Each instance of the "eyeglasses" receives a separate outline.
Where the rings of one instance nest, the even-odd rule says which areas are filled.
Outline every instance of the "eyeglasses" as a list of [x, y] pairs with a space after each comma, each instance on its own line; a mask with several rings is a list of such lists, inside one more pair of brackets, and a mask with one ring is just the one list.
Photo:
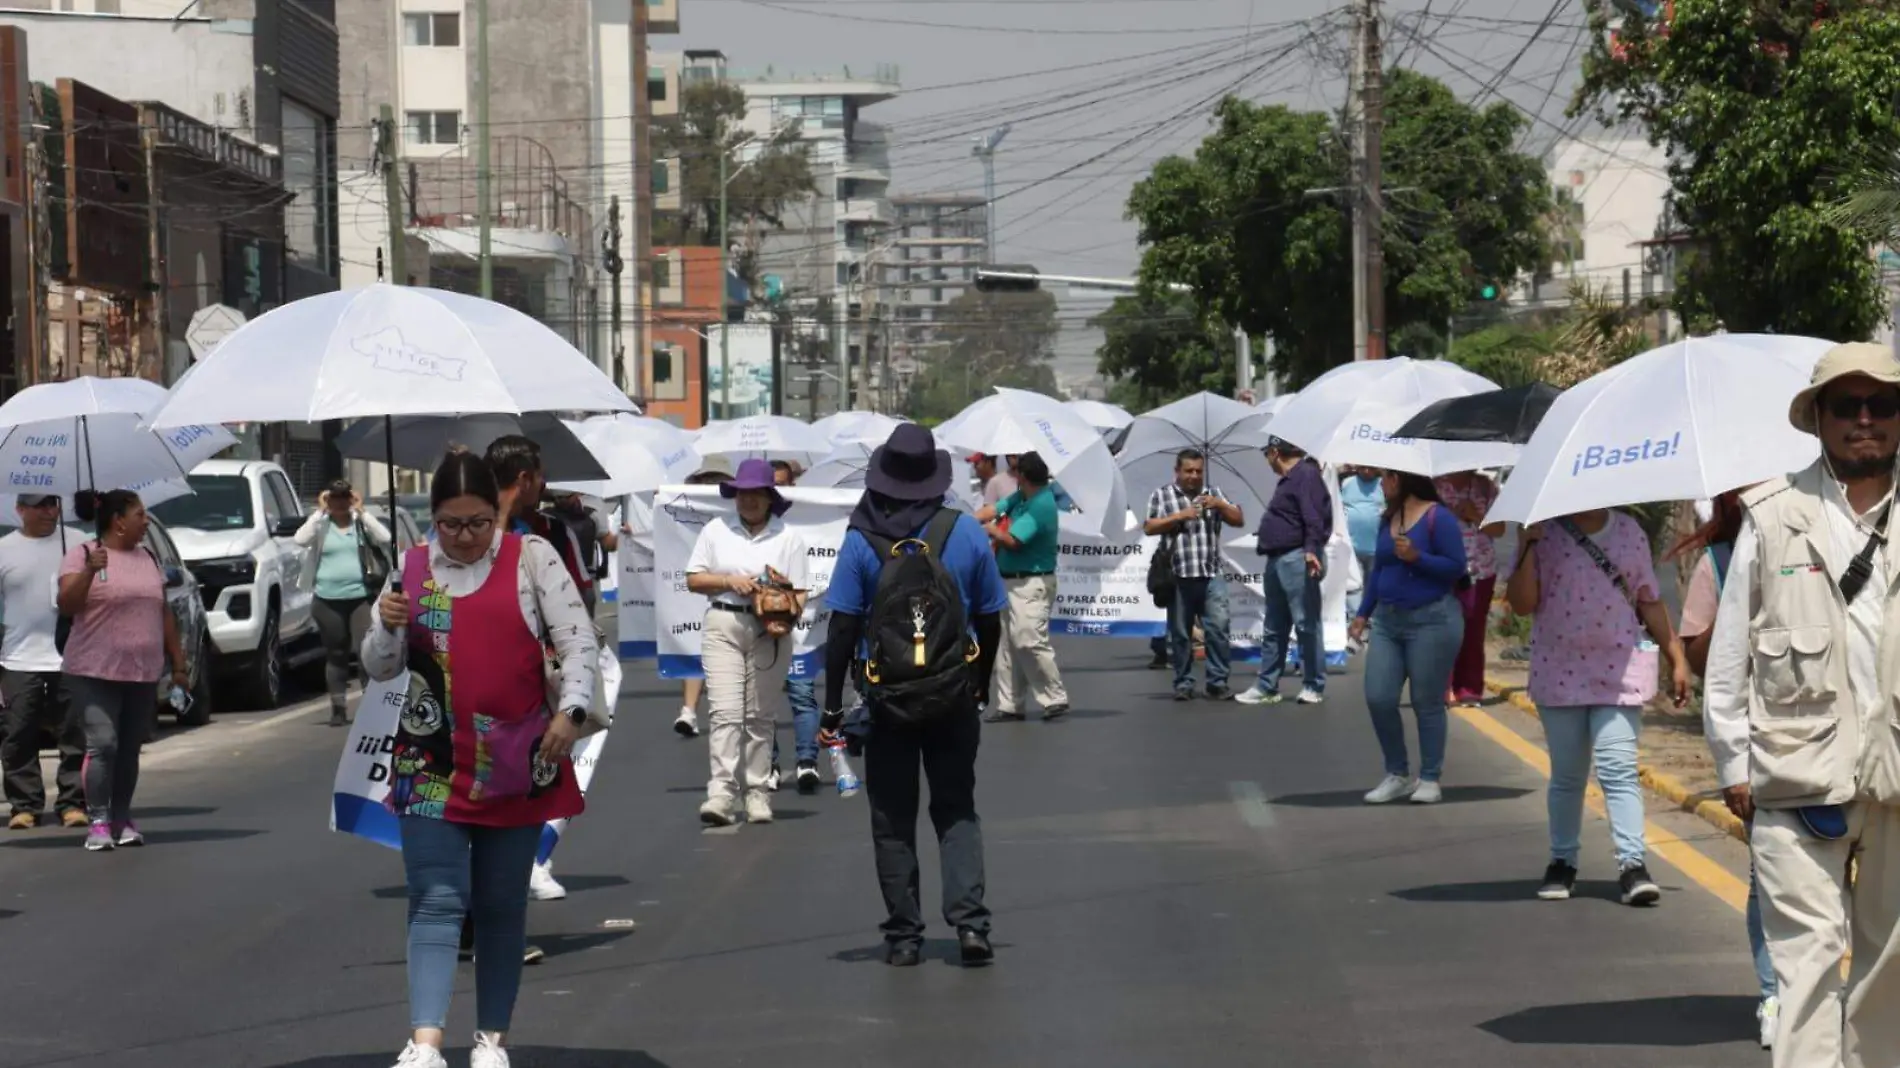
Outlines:
[[1888, 390], [1862, 396], [1850, 395], [1837, 395], [1829, 398], [1825, 404], [1825, 411], [1834, 418], [1845, 421], [1857, 421], [1864, 410], [1871, 420], [1885, 420], [1900, 416], [1900, 391]]
[[497, 521], [492, 517], [457, 518], [449, 517], [436, 517], [433, 525], [447, 535], [456, 536], [466, 533], [479, 536], [491, 531]]

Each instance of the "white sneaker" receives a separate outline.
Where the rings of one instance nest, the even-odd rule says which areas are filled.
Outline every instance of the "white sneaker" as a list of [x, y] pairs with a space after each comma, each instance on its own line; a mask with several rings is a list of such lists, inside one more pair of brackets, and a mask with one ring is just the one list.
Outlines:
[[1418, 787], [1418, 781], [1395, 775], [1388, 775], [1371, 791], [1363, 796], [1366, 804], [1384, 804], [1410, 797]]
[[476, 1032], [476, 1046], [471, 1050], [470, 1068], [509, 1068], [510, 1062], [508, 1054], [493, 1034], [482, 1032]]
[[418, 1044], [411, 1040], [406, 1046], [392, 1068], [447, 1068], [447, 1062], [440, 1051], [434, 1047]]
[[699, 814], [702, 824], [713, 827], [722, 827], [734, 824], [737, 820], [734, 801], [729, 798], [708, 799], [699, 807]]
[[674, 731], [681, 736], [687, 738], [697, 737], [699, 733], [698, 718], [695, 711], [690, 707], [682, 707], [673, 725]]
[[759, 792], [748, 793], [745, 802], [746, 819], [748, 823], [769, 823], [773, 821], [773, 813], [769, 798], [765, 793]]
[[1311, 689], [1303, 688], [1297, 698], [1297, 703], [1305, 705], [1314, 705], [1323, 703], [1324, 696], [1322, 692]]
[[1234, 699], [1237, 703], [1248, 705], [1266, 705], [1282, 703], [1283, 697], [1276, 691], [1264, 690], [1255, 685], [1236, 695]]
[[771, 792], [778, 792], [781, 788], [783, 780], [782, 770], [778, 764], [774, 763], [770, 768], [766, 780], [766, 789]]
[[1774, 1047], [1778, 1027], [1779, 1007], [1778, 997], [1771, 996], [1761, 1000], [1758, 1006], [1757, 1013], [1759, 1025], [1759, 1042], [1762, 1049], [1769, 1050]]
[[1434, 781], [1420, 781], [1409, 797], [1410, 804], [1435, 804], [1442, 801], [1442, 790], [1440, 784]]
[[551, 864], [538, 864], [533, 867], [530, 880], [529, 889], [531, 899], [539, 901], [551, 901], [564, 899], [567, 895], [567, 891], [552, 875]]

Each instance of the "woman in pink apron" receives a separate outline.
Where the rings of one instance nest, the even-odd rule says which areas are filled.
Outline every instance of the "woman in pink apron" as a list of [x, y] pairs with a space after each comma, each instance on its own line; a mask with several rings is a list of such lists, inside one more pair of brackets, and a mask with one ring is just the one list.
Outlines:
[[[445, 1068], [441, 1051], [464, 914], [475, 916], [477, 1028], [471, 1068], [508, 1068], [505, 1040], [520, 983], [530, 871], [545, 822], [578, 814], [584, 806], [568, 755], [588, 724], [597, 654], [594, 626], [555, 548], [538, 537], [509, 534], [500, 523], [498, 490], [482, 459], [457, 451], [446, 458], [435, 475], [431, 494], [436, 541], [409, 550], [379, 601], [377, 623], [364, 638], [362, 661], [370, 677], [386, 681], [408, 669], [410, 684], [393, 746], [388, 807], [399, 816], [408, 886], [408, 969], [413, 1035], [396, 1068]], [[551, 649], [560, 666], [557, 684], [546, 670]]]

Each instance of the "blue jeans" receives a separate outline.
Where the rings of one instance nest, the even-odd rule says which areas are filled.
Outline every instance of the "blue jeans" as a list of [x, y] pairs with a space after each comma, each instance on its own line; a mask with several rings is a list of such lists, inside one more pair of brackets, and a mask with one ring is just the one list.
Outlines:
[[460, 934], [465, 913], [473, 913], [475, 938], [477, 1030], [495, 1032], [509, 1031], [523, 965], [528, 880], [543, 826], [491, 828], [420, 817], [404, 817], [400, 820], [403, 858], [408, 886], [408, 976], [412, 1028], [442, 1028], [446, 1022], [455, 978]]
[[1289, 647], [1289, 636], [1297, 636], [1305, 688], [1321, 694], [1325, 688], [1326, 674], [1320, 577], [1308, 575], [1303, 551], [1293, 550], [1268, 559], [1264, 583], [1265, 625], [1261, 647], [1261, 668], [1256, 687], [1263, 692], [1277, 691]]
[[1196, 618], [1200, 620], [1206, 657], [1206, 684], [1209, 689], [1225, 688], [1228, 683], [1230, 668], [1230, 611], [1226, 579], [1217, 576], [1209, 578], [1176, 578], [1175, 598], [1168, 614], [1169, 648], [1175, 691], [1192, 691], [1194, 659], [1191, 628]]
[[[795, 757], [800, 762], [817, 761], [819, 754], [817, 739], [821, 719], [816, 694], [816, 678], [787, 678], [786, 691], [793, 714]], [[778, 764], [779, 744], [775, 733], [773, 748], [773, 763]]]
[[1408, 778], [1410, 766], [1399, 702], [1408, 683], [1419, 739], [1419, 777], [1435, 783], [1441, 778], [1447, 742], [1447, 688], [1464, 633], [1464, 617], [1456, 598], [1449, 595], [1416, 609], [1384, 604], [1375, 608], [1370, 624], [1370, 640], [1364, 667], [1364, 688], [1370, 716], [1387, 774]]
[[1750, 881], [1745, 916], [1746, 927], [1761, 998], [1775, 997], [1778, 993], [1778, 983], [1762, 924], [1759, 896], [1759, 882], [1751, 859]]
[[1541, 708], [1540, 716], [1545, 732], [1552, 769], [1547, 804], [1552, 857], [1577, 866], [1586, 783], [1594, 756], [1597, 781], [1605, 796], [1618, 868], [1644, 863], [1646, 855], [1644, 832], [1645, 808], [1639, 785], [1638, 766], [1639, 708], [1616, 706], [1562, 706]]

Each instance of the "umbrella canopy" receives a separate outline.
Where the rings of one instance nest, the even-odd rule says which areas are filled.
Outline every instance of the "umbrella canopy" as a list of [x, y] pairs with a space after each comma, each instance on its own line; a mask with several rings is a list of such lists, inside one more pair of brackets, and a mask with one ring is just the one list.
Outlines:
[[1276, 416], [1298, 396], [1297, 392], [1284, 394], [1270, 398], [1258, 404], [1254, 410], [1270, 417]]
[[694, 448], [702, 457], [724, 456], [732, 459], [755, 458], [794, 461], [808, 467], [831, 451], [831, 443], [813, 426], [793, 418], [769, 415], [757, 415], [735, 420], [713, 422], [702, 429], [694, 440]]
[[1789, 425], [1788, 408], [1793, 396], [1807, 385], [1814, 365], [1832, 342], [1792, 335], [1724, 335], [1685, 339], [1636, 356], [1569, 389], [1555, 401], [1525, 447], [1487, 520], [1528, 522], [1579, 512], [1652, 501], [1704, 499], [1807, 466], [1819, 455], [1819, 442]]
[[1531, 384], [1437, 401], [1428, 404], [1396, 431], [1398, 437], [1454, 442], [1495, 442], [1526, 443], [1562, 390], [1540, 381]]
[[1192, 448], [1206, 457], [1206, 482], [1242, 508], [1248, 527], [1258, 522], [1278, 480], [1261, 451], [1267, 440], [1266, 426], [1271, 416], [1231, 399], [1203, 391], [1135, 418], [1123, 440], [1117, 459], [1132, 504], [1145, 516], [1146, 501], [1158, 487], [1173, 482], [1178, 454]]
[[605, 499], [655, 490], [664, 485], [682, 483], [700, 468], [701, 458], [693, 448], [691, 434], [661, 420], [619, 413], [565, 424], [607, 470], [606, 480], [552, 482], [553, 488], [591, 495]]
[[975, 453], [1002, 456], [1038, 453], [1075, 503], [1076, 510], [1062, 516], [1063, 528], [1086, 534], [1120, 533], [1127, 523], [1126, 491], [1111, 453], [1099, 432], [1060, 401], [1032, 392], [998, 387], [994, 395], [979, 400], [935, 430], [937, 441], [955, 454], [967, 455]]
[[[872, 455], [883, 442], [855, 442], [841, 445], [800, 477], [798, 485], [807, 488], [831, 488], [862, 489]], [[969, 485], [973, 475], [966, 455], [952, 454], [952, 492], [946, 496], [957, 498], [957, 488]]]
[[413, 415], [355, 421], [336, 438], [336, 447], [344, 457], [376, 461], [391, 460], [398, 466], [423, 471], [434, 471], [451, 448], [462, 447], [479, 455], [498, 437], [522, 435], [540, 446], [544, 475], [549, 481], [602, 480], [609, 476], [602, 464], [568, 427], [550, 412], [515, 415], [492, 413], [460, 416], [436, 415]]
[[274, 309], [236, 330], [174, 387], [165, 405], [151, 417], [153, 426], [256, 421], [317, 421], [375, 416], [556, 411], [631, 411], [635, 406], [591, 361], [545, 325], [503, 304], [442, 290], [380, 284], [305, 298]]
[[849, 411], [832, 414], [811, 424], [810, 428], [834, 446], [862, 442], [875, 446], [884, 443], [894, 429], [905, 421], [885, 414], [860, 411]]
[[1361, 402], [1392, 405], [1416, 404], [1498, 389], [1494, 383], [1447, 361], [1425, 361], [1396, 357], [1345, 364], [1328, 371], [1294, 396], [1271, 420], [1269, 433], [1290, 442], [1315, 455], [1332, 443]]
[[1509, 466], [1519, 455], [1519, 446], [1508, 442], [1446, 441], [1397, 435], [1392, 429], [1407, 422], [1420, 405], [1386, 405], [1364, 402], [1354, 407], [1331, 441], [1311, 453], [1328, 464], [1350, 464], [1438, 477], [1458, 472]]
[[1134, 420], [1134, 416], [1123, 408], [1105, 402], [1085, 399], [1067, 401], [1067, 405], [1093, 427], [1105, 435], [1127, 428]]
[[81, 489], [154, 488], [161, 481], [182, 480], [192, 467], [236, 443], [236, 438], [221, 425], [190, 425], [155, 431], [142, 426], [147, 415], [166, 401], [165, 389], [144, 379], [82, 378], [30, 387], [0, 406], [0, 426], [7, 428], [0, 440], [0, 489], [10, 493], [50, 493], [69, 498]]

